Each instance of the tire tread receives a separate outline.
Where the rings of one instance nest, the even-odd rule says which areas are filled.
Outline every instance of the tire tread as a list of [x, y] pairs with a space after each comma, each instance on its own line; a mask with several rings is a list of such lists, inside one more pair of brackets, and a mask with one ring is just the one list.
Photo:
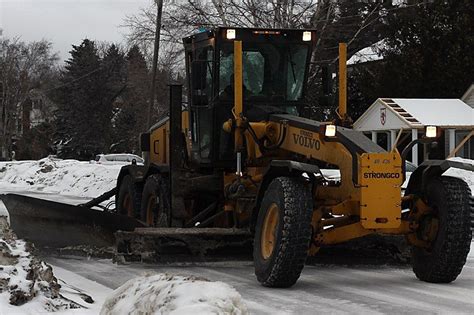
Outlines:
[[428, 260], [428, 264], [418, 262], [414, 259], [413, 266], [413, 270], [418, 279], [428, 282], [437, 283], [448, 283], [454, 281], [461, 272], [470, 249], [470, 245], [472, 237], [471, 224], [472, 198], [469, 186], [461, 179], [447, 176], [443, 176], [439, 178], [443, 188], [447, 206], [446, 212], [446, 236], [444, 241], [440, 250]]

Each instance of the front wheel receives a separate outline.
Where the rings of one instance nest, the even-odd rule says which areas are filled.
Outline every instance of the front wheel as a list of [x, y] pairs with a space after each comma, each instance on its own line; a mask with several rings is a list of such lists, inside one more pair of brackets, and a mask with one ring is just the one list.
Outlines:
[[273, 180], [266, 191], [261, 205], [257, 220], [253, 252], [255, 271], [258, 281], [263, 285], [269, 287], [289, 287], [296, 283], [303, 269], [307, 256], [312, 233], [311, 225], [312, 213], [312, 199], [310, 189], [305, 181], [299, 178], [280, 177]]
[[121, 214], [136, 218], [140, 212], [141, 197], [142, 191], [142, 187], [139, 183], [135, 183], [130, 175], [126, 175], [122, 180], [116, 197], [116, 201], [117, 213]]
[[159, 174], [153, 174], [148, 177], [145, 183], [142, 196], [141, 207], [141, 220], [147, 223], [148, 226], [159, 227], [169, 227], [169, 213], [170, 207], [168, 183], [166, 179]]
[[433, 233], [434, 237], [429, 246], [424, 248], [414, 246], [412, 250], [412, 263], [414, 273], [420, 280], [435, 283], [448, 283], [454, 281], [460, 273], [465, 263], [469, 252], [472, 235], [470, 227], [470, 204], [471, 192], [467, 184], [458, 178], [442, 176], [434, 179], [429, 182], [423, 195], [424, 200], [430, 211], [421, 218], [417, 234], [417, 239], [423, 239], [423, 236]]

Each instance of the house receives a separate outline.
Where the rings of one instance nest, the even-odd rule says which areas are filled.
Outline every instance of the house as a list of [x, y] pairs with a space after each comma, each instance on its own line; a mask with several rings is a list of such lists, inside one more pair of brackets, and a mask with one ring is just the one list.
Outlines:
[[32, 89], [28, 94], [25, 100], [17, 105], [16, 119], [15, 123], [16, 127], [16, 136], [19, 137], [25, 132], [43, 123], [50, 123], [54, 118], [54, 112], [56, 109], [56, 105], [45, 95], [43, 91], [36, 89]]
[[436, 126], [441, 129], [441, 136], [436, 147], [425, 145], [416, 146], [412, 149], [411, 160], [416, 165], [421, 161], [428, 159], [443, 159], [454, 153], [455, 149], [458, 149], [454, 155], [465, 158], [474, 159], [474, 140], [472, 136], [474, 128], [474, 109], [459, 99], [394, 99], [382, 98], [375, 101], [368, 109], [354, 124], [354, 129], [364, 132], [375, 142], [389, 150], [397, 141], [397, 150], [402, 151], [408, 143], [424, 135], [425, 126]]
[[17, 104], [12, 112], [9, 116], [11, 129], [10, 127], [4, 135], [2, 136], [7, 138], [1, 140], [0, 147], [0, 159], [7, 159], [14, 158], [14, 153], [17, 149], [16, 145], [23, 135], [31, 129], [36, 127], [44, 123], [52, 122], [54, 118], [54, 113], [56, 106], [45, 94], [44, 92], [38, 89], [31, 89], [28, 93], [25, 99]]

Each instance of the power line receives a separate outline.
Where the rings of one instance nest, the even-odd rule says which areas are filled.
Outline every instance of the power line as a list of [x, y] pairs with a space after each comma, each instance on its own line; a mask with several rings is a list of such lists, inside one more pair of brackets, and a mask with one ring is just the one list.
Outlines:
[[65, 83], [56, 87], [51, 88], [44, 91], [45, 93], [48, 92], [59, 89], [63, 87], [65, 87], [73, 83], [83, 79], [97, 72], [103, 68], [103, 66], [101, 66], [97, 68], [88, 73], [85, 74], [75, 79]]

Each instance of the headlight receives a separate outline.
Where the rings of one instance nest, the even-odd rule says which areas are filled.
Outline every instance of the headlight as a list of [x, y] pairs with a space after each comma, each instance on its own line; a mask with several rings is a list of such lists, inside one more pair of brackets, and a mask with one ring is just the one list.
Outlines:
[[327, 125], [325, 125], [325, 129], [324, 134], [326, 137], [335, 137], [336, 135], [336, 126], [331, 124]]
[[425, 131], [425, 136], [428, 138], [436, 138], [438, 133], [437, 131], [438, 131], [436, 126], [426, 126]]
[[234, 29], [227, 29], [226, 34], [226, 38], [230, 40], [232, 40], [236, 38], [236, 30]]
[[312, 37], [312, 33], [309, 31], [304, 31], [303, 34], [302, 40], [305, 41], [311, 41]]

